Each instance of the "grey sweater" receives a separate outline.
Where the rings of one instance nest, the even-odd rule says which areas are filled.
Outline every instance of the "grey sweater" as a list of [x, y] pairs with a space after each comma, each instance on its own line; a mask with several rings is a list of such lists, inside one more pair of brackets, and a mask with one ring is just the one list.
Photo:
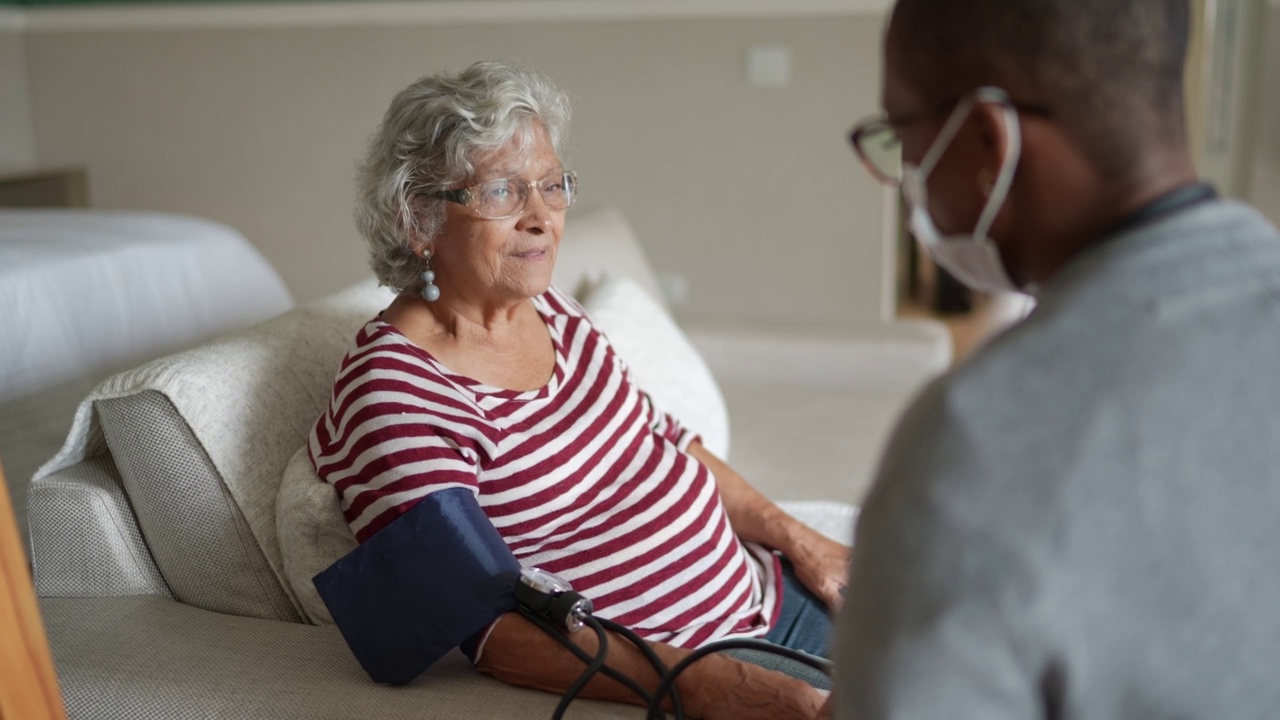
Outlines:
[[1036, 311], [966, 364], [927, 387], [898, 425], [860, 519], [846, 604], [837, 621], [837, 717], [850, 720], [953, 718], [1187, 719], [1280, 718], [1280, 237], [1260, 215], [1242, 204], [1213, 200], [1107, 241], [1075, 260], [1044, 287]]

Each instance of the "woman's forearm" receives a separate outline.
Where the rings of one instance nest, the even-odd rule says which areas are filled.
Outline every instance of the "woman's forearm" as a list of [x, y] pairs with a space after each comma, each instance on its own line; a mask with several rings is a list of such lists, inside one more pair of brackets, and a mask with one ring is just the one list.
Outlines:
[[732, 527], [739, 538], [779, 551], [792, 562], [799, 580], [831, 609], [837, 609], [842, 601], [841, 593], [848, 576], [849, 547], [831, 540], [786, 513], [756, 490], [725, 463], [697, 443], [693, 443], [688, 452], [705, 465], [713, 474]]
[[[585, 670], [582, 661], [541, 629], [516, 613], [508, 613], [498, 621], [486, 641], [477, 666], [480, 671], [512, 684], [562, 694]], [[608, 665], [651, 691], [656, 688], [658, 681], [656, 672], [636, 648], [623, 638], [607, 632], [609, 642]], [[631, 690], [599, 673], [581, 692], [584, 697], [636, 704], [644, 704]], [[584, 630], [568, 635], [569, 639], [591, 656], [595, 656], [598, 649], [598, 639], [594, 631]], [[677, 649], [655, 646], [655, 651], [664, 662], [678, 662], [679, 657], [667, 651]]]
[[[798, 680], [720, 655], [712, 655], [696, 662], [680, 675], [677, 684], [687, 716], [695, 718], [812, 717], [804, 714], [794, 715], [788, 710], [814, 708], [822, 701], [808, 686]], [[558, 642], [518, 614], [508, 613], [498, 621], [486, 642], [476, 669], [508, 683], [558, 694], [564, 693], [583, 671], [584, 664]], [[657, 688], [659, 677], [645, 657], [628, 640], [608, 632], [608, 666], [631, 678], [651, 693]], [[630, 690], [602, 674], [597, 674], [580, 693], [582, 697], [641, 705], [646, 704]], [[671, 667], [687, 656], [691, 651], [659, 643], [649, 644], [666, 666]], [[592, 657], [597, 652], [598, 640], [594, 632], [585, 629], [568, 637]]]

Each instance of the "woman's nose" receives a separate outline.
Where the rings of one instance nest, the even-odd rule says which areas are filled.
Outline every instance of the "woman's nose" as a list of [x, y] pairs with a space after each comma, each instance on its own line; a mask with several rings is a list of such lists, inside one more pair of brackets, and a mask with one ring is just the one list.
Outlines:
[[545, 232], [550, 226], [552, 220], [551, 211], [544, 202], [541, 193], [541, 188], [532, 185], [529, 189], [530, 194], [524, 210], [517, 225], [517, 230], [538, 234]]

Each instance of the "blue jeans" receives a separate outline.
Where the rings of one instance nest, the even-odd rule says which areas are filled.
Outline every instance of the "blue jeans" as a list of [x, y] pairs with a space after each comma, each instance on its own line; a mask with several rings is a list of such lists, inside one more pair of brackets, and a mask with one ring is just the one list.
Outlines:
[[[782, 561], [782, 604], [777, 621], [764, 638], [768, 642], [823, 658], [828, 657], [828, 645], [832, 629], [832, 622], [825, 604], [800, 583], [790, 562], [784, 557]], [[733, 650], [726, 653], [731, 656], [766, 668], [779, 671], [806, 681], [819, 690], [829, 690], [831, 686], [829, 678], [824, 674], [807, 666], [776, 655], [750, 650]]]

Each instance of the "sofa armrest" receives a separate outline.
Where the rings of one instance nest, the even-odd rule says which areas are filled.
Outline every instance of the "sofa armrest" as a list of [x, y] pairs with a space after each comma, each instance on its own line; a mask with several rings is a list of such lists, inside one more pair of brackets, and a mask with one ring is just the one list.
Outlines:
[[28, 491], [28, 502], [34, 578], [37, 595], [51, 597], [83, 597], [137, 595], [172, 595], [146, 546], [110, 455], [104, 454], [82, 462], [32, 483]]
[[[336, 628], [226, 615], [199, 609], [157, 596], [105, 598], [45, 598], [40, 601], [69, 718], [102, 719], [283, 718], [348, 720], [352, 718], [475, 718], [550, 717], [559, 698], [554, 695], [512, 687], [476, 672], [456, 650], [412, 683], [397, 688], [373, 683], [358, 665]], [[619, 720], [636, 720], [644, 715], [641, 708], [577, 699], [573, 711], [580, 716]]]
[[[952, 355], [947, 327], [932, 321], [904, 321], [888, 325], [880, 332], [860, 336], [808, 335], [753, 329], [694, 327], [686, 331], [718, 383], [728, 409], [731, 443], [730, 464], [760, 491], [773, 500], [860, 500], [870, 487], [884, 447], [900, 415], [923, 385], [948, 369]], [[842, 528], [835, 533], [846, 543], [851, 535]]]
[[762, 383], [777, 386], [821, 386], [854, 390], [888, 385], [913, 388], [946, 370], [952, 361], [950, 334], [944, 324], [930, 320], [905, 320], [886, 325], [880, 332], [863, 336], [810, 335], [753, 329], [698, 326], [686, 328], [686, 333], [720, 383]]
[[860, 508], [848, 503], [825, 501], [786, 501], [778, 503], [779, 507], [800, 521], [832, 540], [847, 545], [852, 545], [856, 523]]

